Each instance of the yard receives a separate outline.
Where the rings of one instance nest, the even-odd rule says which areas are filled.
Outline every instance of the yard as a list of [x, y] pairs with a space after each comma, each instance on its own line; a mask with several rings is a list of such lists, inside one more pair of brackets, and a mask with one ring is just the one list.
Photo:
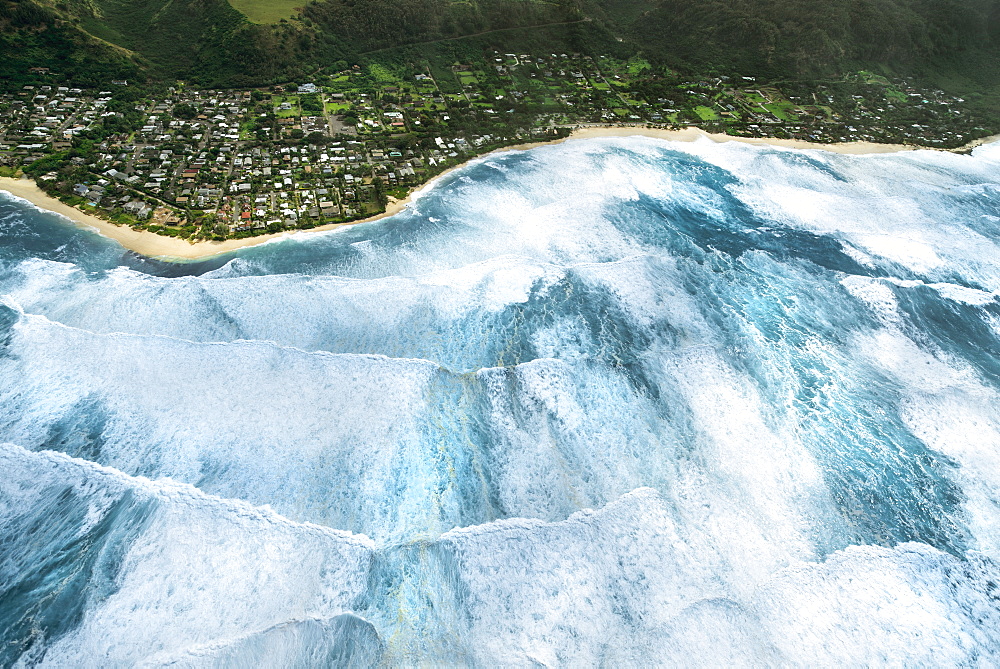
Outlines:
[[694, 112], [698, 115], [701, 120], [708, 121], [718, 120], [718, 116], [714, 110], [706, 106], [694, 106]]

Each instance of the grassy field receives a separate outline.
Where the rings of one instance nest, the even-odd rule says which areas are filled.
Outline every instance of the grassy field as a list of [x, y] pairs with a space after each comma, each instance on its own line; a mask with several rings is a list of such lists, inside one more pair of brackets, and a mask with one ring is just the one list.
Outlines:
[[694, 108], [694, 112], [703, 120], [717, 120], [718, 118], [714, 110], [708, 107], [704, 106], [698, 106]]
[[282, 103], [286, 102], [291, 103], [292, 108], [288, 110], [276, 110], [275, 113], [276, 117], [281, 118], [297, 117], [301, 115], [301, 109], [300, 109], [297, 96], [282, 96], [276, 95], [272, 97], [272, 103], [275, 108], [279, 107]]
[[326, 113], [340, 114], [350, 109], [351, 105], [349, 102], [326, 102]]
[[245, 15], [250, 21], [260, 24], [267, 24], [278, 23], [282, 18], [288, 19], [297, 14], [299, 9], [305, 5], [305, 0], [229, 0], [230, 4], [238, 11]]
[[762, 105], [777, 118], [783, 121], [797, 121], [798, 117], [794, 114], [795, 105], [788, 103], [774, 103]]

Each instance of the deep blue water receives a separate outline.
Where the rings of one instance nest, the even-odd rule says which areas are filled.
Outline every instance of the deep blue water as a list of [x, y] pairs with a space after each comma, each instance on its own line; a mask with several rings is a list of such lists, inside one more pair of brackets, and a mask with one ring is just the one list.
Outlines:
[[351, 666], [429, 664], [538, 666], [1000, 664], [1000, 143], [967, 156], [927, 152], [859, 157], [705, 142], [681, 144], [631, 138], [581, 141], [483, 158], [437, 182], [400, 216], [331, 233], [302, 235], [189, 265], [149, 260], [0, 193], [0, 666]]

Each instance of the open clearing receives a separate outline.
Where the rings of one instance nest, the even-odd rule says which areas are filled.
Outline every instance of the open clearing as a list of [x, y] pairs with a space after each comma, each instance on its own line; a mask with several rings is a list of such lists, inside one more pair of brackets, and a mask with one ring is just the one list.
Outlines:
[[278, 23], [281, 19], [288, 19], [297, 14], [300, 8], [304, 6], [306, 0], [229, 0], [231, 5], [238, 11], [244, 14], [250, 21], [260, 24]]

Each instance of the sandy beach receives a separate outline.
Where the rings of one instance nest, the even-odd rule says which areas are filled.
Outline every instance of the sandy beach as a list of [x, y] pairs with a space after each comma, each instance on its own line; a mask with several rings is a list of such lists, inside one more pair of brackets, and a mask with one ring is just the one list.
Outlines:
[[718, 143], [737, 142], [761, 146], [776, 146], [786, 148], [820, 150], [843, 154], [860, 155], [890, 153], [920, 149], [921, 147], [897, 144], [882, 144], [870, 142], [856, 142], [825, 144], [792, 139], [739, 137], [718, 133], [709, 133], [695, 127], [690, 127], [679, 130], [670, 130], [632, 127], [585, 127], [574, 131], [570, 138], [640, 136], [649, 137], [671, 141], [691, 142], [702, 138], [706, 138]]
[[709, 133], [696, 127], [689, 127], [679, 130], [657, 129], [638, 126], [593, 126], [576, 128], [567, 139], [576, 139], [600, 137], [618, 137], [641, 136], [672, 141], [692, 142], [704, 138], [719, 143], [736, 142], [760, 146], [771, 146], [807, 150], [818, 150], [849, 155], [863, 155], [893, 153], [904, 151], [927, 150], [957, 153], [964, 153], [980, 145], [1000, 140], [1000, 135], [979, 139], [956, 149], [944, 149], [912, 145], [879, 143], [862, 141], [838, 143], [819, 143], [793, 139], [740, 137], [719, 133]]
[[[35, 206], [61, 215], [82, 227], [87, 228], [116, 241], [124, 247], [146, 256], [165, 260], [184, 261], [207, 258], [297, 234], [327, 231], [389, 217], [401, 211], [411, 203], [412, 195], [400, 200], [391, 199], [384, 213], [357, 221], [319, 226], [308, 230], [293, 230], [241, 239], [232, 239], [221, 242], [207, 241], [192, 242], [114, 224], [70, 206], [48, 195], [27, 177], [19, 179], [0, 177], [0, 189], [29, 202]], [[576, 139], [641, 136], [665, 140], [690, 142], [705, 138], [719, 143], [733, 141], [755, 145], [764, 145], [788, 148], [818, 150], [854, 155], [880, 154], [917, 150], [950, 151], [918, 146], [864, 142], [829, 144], [814, 143], [800, 140], [769, 138], [751, 138], [709, 133], [694, 127], [677, 130], [655, 129], [638, 126], [591, 126], [574, 129], [566, 139], [521, 144], [499, 149], [494, 153], [529, 149]], [[977, 146], [998, 140], [1000, 135], [977, 140], [952, 152], [965, 152]], [[447, 170], [413, 192], [421, 191], [451, 172], [463, 166], [464, 163]]]
[[82, 227], [90, 229], [117, 242], [128, 249], [153, 258], [182, 261], [207, 258], [292, 235], [307, 232], [325, 231], [391, 216], [400, 211], [409, 203], [409, 197], [403, 200], [391, 200], [384, 213], [366, 219], [344, 223], [323, 225], [307, 230], [295, 230], [241, 239], [233, 239], [220, 242], [212, 241], [202, 241], [194, 242], [113, 224], [96, 216], [89, 214], [49, 196], [37, 186], [33, 180], [26, 178], [17, 179], [0, 176], [0, 189], [29, 202], [37, 207], [59, 214]]

